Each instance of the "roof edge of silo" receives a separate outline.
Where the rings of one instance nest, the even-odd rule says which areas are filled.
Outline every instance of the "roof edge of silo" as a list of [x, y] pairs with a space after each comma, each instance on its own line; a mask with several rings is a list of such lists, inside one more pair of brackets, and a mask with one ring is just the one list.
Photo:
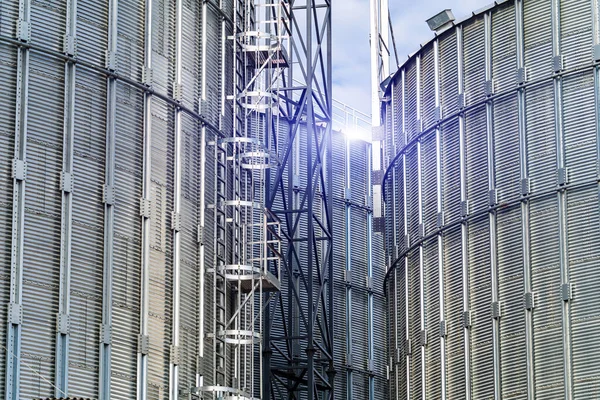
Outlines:
[[[452, 27], [462, 25], [478, 16], [499, 6], [515, 0], [498, 0], [474, 11], [469, 15], [449, 22], [434, 32], [434, 36], [428, 40], [420, 44], [420, 47], [416, 50], [408, 55], [406, 60], [402, 64], [398, 66], [396, 71], [390, 75], [390, 83], [396, 80], [398, 76], [404, 68], [417, 54], [421, 53], [423, 49], [429, 45], [435, 40], [450, 31]], [[385, 90], [385, 95], [389, 94], [389, 90], [392, 85], [388, 84]], [[443, 14], [446, 11], [451, 11], [450, 9], [446, 9], [435, 15]], [[425, 21], [427, 22], [435, 18], [435, 16]]]

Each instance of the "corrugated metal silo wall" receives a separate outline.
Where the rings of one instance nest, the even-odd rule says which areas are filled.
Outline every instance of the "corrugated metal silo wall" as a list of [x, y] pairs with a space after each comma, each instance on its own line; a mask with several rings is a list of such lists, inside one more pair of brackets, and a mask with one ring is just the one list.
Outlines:
[[[67, 2], [21, 0], [0, 3], [0, 106], [1, 224], [2, 283], [0, 289], [3, 304], [8, 304], [11, 279], [11, 229], [13, 218], [12, 169], [15, 146], [16, 101], [18, 89], [28, 100], [28, 109], [19, 111], [26, 116], [27, 169], [25, 199], [21, 354], [7, 354], [20, 359], [20, 398], [54, 397], [55, 362], [61, 250], [61, 231], [66, 219], [61, 213], [61, 178], [66, 124], [74, 124], [72, 236], [70, 277], [69, 395], [98, 399], [100, 331], [102, 320], [105, 211], [103, 196], [107, 158], [107, 119], [115, 120], [115, 191], [112, 280], [112, 363], [110, 399], [135, 399], [140, 325], [140, 275], [142, 246], [149, 247], [149, 348], [148, 399], [168, 398], [170, 347], [172, 339], [172, 288], [173, 262], [171, 216], [174, 206], [175, 108], [174, 93], [175, 73], [176, 1], [164, 0], [153, 1], [151, 38], [153, 81], [152, 112], [148, 123], [152, 131], [151, 155], [150, 243], [142, 244], [140, 208], [144, 168], [144, 86], [142, 82], [145, 41], [145, 2], [124, 0], [117, 3], [116, 42], [116, 115], [109, 115], [104, 55], [109, 45], [109, 2], [78, 0], [76, 9], [67, 9]], [[231, 57], [221, 63], [221, 15], [213, 6], [207, 7], [207, 77], [201, 77], [202, 3], [183, 0], [182, 31], [181, 157], [182, 161], [181, 220], [181, 303], [179, 385], [184, 393], [196, 384], [196, 374], [212, 375], [210, 361], [198, 367], [198, 282], [199, 276], [198, 227], [200, 182], [211, 174], [209, 157], [206, 177], [200, 176], [201, 126], [198, 116], [201, 112], [212, 124], [218, 125], [221, 108], [221, 68], [232, 74]], [[75, 102], [73, 120], [66, 114], [64, 40], [67, 18], [76, 11], [76, 57]], [[20, 7], [30, 7], [30, 42], [27, 86], [18, 85], [23, 72], [17, 61], [16, 30]], [[209, 104], [201, 111], [200, 92], [202, 79], [208, 80]], [[2, 375], [6, 374], [6, 324], [2, 324]], [[226, 2], [226, 14], [233, 16], [231, 1]], [[211, 246], [207, 246], [207, 263], [212, 264]], [[207, 128], [207, 140], [214, 140], [215, 133]], [[225, 117], [231, 120], [230, 106], [226, 104]], [[4, 397], [4, 377], [0, 389]], [[8, 309], [2, 305], [4, 319]], [[207, 195], [207, 203], [215, 202]]]
[[594, 367], [600, 359], [600, 347], [593, 338], [600, 325], [600, 311], [597, 304], [600, 211], [598, 192], [598, 63], [600, 56], [597, 1], [551, 1], [529, 0], [504, 2], [481, 11], [439, 35], [405, 63], [390, 85], [391, 101], [387, 107], [386, 155], [388, 159], [385, 187], [386, 253], [392, 262], [386, 282], [390, 328], [388, 344], [393, 366], [390, 383], [392, 398], [440, 398], [443, 390], [449, 399], [595, 398], [600, 388]]

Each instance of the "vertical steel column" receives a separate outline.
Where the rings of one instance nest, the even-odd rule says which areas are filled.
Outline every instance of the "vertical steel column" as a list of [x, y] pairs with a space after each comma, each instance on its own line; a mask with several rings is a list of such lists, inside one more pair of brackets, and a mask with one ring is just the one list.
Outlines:
[[[68, 367], [70, 324], [69, 318], [70, 304], [71, 256], [72, 216], [73, 166], [74, 126], [75, 88], [76, 73], [75, 64], [70, 60], [66, 60], [65, 66], [64, 124], [63, 143], [63, 164], [61, 176], [62, 207], [61, 214], [61, 243], [60, 266], [59, 311], [56, 317], [56, 346], [55, 369], [55, 397], [63, 397], [67, 395], [68, 387]], [[66, 15], [66, 29], [63, 52], [69, 56], [75, 56], [76, 20], [77, 0], [67, 0]]]
[[[179, 385], [180, 339], [179, 335], [180, 321], [180, 263], [181, 253], [180, 249], [181, 243], [180, 231], [181, 227], [181, 203], [182, 143], [182, 117], [180, 108], [176, 106], [175, 110], [174, 143], [175, 141], [174, 157], [174, 196], [173, 200], [174, 208], [172, 217], [173, 245], [173, 302], [172, 339], [170, 361], [169, 392], [169, 400], [177, 400], [179, 397]], [[182, 34], [183, 0], [176, 0], [175, 74], [174, 90], [176, 93], [175, 98], [181, 102], [182, 68]]]
[[351, 194], [350, 176], [351, 172], [350, 161], [350, 139], [346, 135], [345, 142], [345, 169], [345, 184], [346, 190], [350, 192], [346, 194], [345, 212], [346, 254], [346, 294], [346, 325], [345, 329], [347, 350], [347, 363], [351, 368], [347, 368], [347, 388], [346, 399], [353, 400], [353, 387], [352, 352], [353, 348], [352, 341], [353, 336], [352, 333], [352, 285], [348, 283], [348, 278], [351, 278], [352, 270], [352, 240], [351, 217], [351, 204], [348, 194]]
[[[524, 293], [525, 297], [530, 297], [533, 301], [534, 295], [532, 292], [531, 280], [530, 247], [529, 215], [530, 209], [527, 197], [530, 191], [527, 162], [527, 142], [526, 119], [525, 113], [526, 105], [526, 95], [525, 88], [521, 86], [517, 90], [518, 113], [518, 126], [519, 134], [521, 191], [523, 198], [521, 202], [522, 236], [523, 253]], [[525, 312], [526, 354], [528, 400], [535, 400], [534, 356], [533, 345], [533, 307], [526, 307]], [[526, 71], [524, 63], [524, 51], [523, 0], [515, 0], [516, 22], [517, 46], [517, 68], [523, 76], [522, 83], [526, 82]]]
[[[205, 289], [207, 268], [206, 269], [204, 234], [204, 230], [206, 223], [206, 149], [207, 142], [206, 131], [206, 127], [203, 123], [201, 127], [200, 148], [200, 172], [199, 215], [198, 238], [199, 244], [198, 295], [199, 299], [198, 310], [198, 357], [196, 379], [196, 386], [200, 388], [204, 385], [204, 371], [203, 367], [205, 332], [205, 307], [207, 306]], [[200, 100], [198, 108], [198, 113], [203, 114], [203, 106], [207, 99], [206, 80], [206, 2], [202, 2], [201, 13], [201, 54], [199, 70], [201, 71], [200, 80]]]
[[[115, 139], [117, 82], [114, 76], [109, 75], [107, 81], [106, 149], [105, 170], [105, 183], [103, 189], [103, 198], [105, 215], [104, 226], [103, 296], [102, 323], [101, 329], [100, 348], [99, 395], [99, 400], [109, 400], [111, 396], [110, 392], [111, 370], [112, 326], [112, 286], [113, 280], [114, 232], [115, 182]], [[118, 0], [109, 0], [108, 45], [106, 65], [109, 71], [116, 71]]]
[[[468, 213], [467, 185], [466, 168], [466, 149], [465, 126], [465, 114], [461, 111], [459, 115], [459, 147], [460, 183], [461, 205], [461, 214], [463, 218], [461, 225], [461, 244], [463, 299], [464, 350], [465, 356], [464, 360], [465, 364], [465, 400], [471, 399], [470, 340], [470, 312], [469, 289], [469, 283], [468, 238], [468, 222], [464, 218]], [[466, 105], [464, 89], [464, 63], [463, 56], [464, 52], [463, 43], [463, 29], [461, 25], [456, 28], [457, 44], [458, 76], [458, 95], [463, 97], [462, 106]]]
[[[423, 216], [423, 202], [422, 195], [423, 189], [422, 172], [422, 144], [420, 139], [416, 142], [417, 152], [417, 165], [418, 205], [419, 241], [425, 235]], [[426, 335], [425, 326], [425, 305], [424, 282], [424, 250], [423, 243], [419, 243], [419, 283], [420, 305], [420, 336]], [[421, 133], [422, 129], [421, 100], [421, 56], [417, 54], [416, 61], [416, 105], [417, 131]], [[419, 344], [421, 361], [421, 399], [426, 399], [426, 367], [425, 340]]]
[[[446, 322], [444, 316], [445, 305], [444, 304], [444, 266], [443, 243], [443, 234], [440, 232], [437, 236], [438, 258], [438, 279], [439, 301], [440, 323], [440, 336], [441, 386], [441, 400], [446, 400], [446, 358], [445, 353], [446, 337], [445, 330]], [[438, 221], [436, 227], [440, 228], [444, 225], [442, 195], [442, 166], [441, 143], [441, 129], [439, 125], [436, 129], [436, 197]], [[442, 110], [440, 84], [439, 40], [434, 40], [434, 59], [435, 81], [435, 104], [438, 111], [438, 120], [442, 120]]]
[[[498, 312], [492, 311], [492, 332], [494, 372], [494, 400], [501, 400], [501, 375], [500, 352], [500, 327], [499, 320], [501, 311], [498, 295], [497, 245], [497, 220], [495, 208], [497, 201], [495, 174], [494, 133], [493, 117], [494, 105], [493, 100], [486, 101], [486, 122], [488, 177], [489, 205], [488, 221], [489, 221], [491, 293], [492, 309], [496, 308]], [[492, 27], [492, 13], [487, 11], [484, 15], [485, 47], [485, 78], [490, 86], [488, 96], [493, 96], [492, 47], [492, 39], [491, 35]]]
[[[151, 215], [152, 169], [151, 165], [152, 155], [152, 94], [146, 90], [143, 95], [144, 109], [143, 174], [142, 178], [141, 219], [141, 241], [140, 296], [140, 331], [138, 339], [137, 370], [137, 400], [146, 400], [148, 383], [149, 324], [149, 295]], [[143, 74], [143, 83], [148, 86], [152, 86], [152, 0], [145, 0], [145, 7], [144, 65]]]
[[[7, 322], [5, 400], [19, 400], [22, 316], [23, 318], [22, 305], [23, 255], [25, 220], [25, 182], [27, 169], [26, 158], [29, 66], [29, 48], [20, 46], [17, 51], [17, 74], [15, 120], [15, 144], [13, 164], [13, 196], [11, 242], [10, 286]], [[19, 18], [17, 22], [17, 39], [22, 42], [30, 42], [30, 0], [19, 0]]]
[[[569, 278], [569, 260], [567, 216], [567, 191], [565, 187], [568, 181], [568, 176], [565, 161], [565, 142], [563, 120], [563, 83], [562, 76], [555, 74], [553, 80], [556, 147], [556, 165], [558, 177], [558, 184], [557, 199], [559, 226], [559, 247], [561, 282], [562, 324], [563, 346], [564, 380], [565, 400], [571, 400], [573, 396], [573, 377], [572, 370], [570, 301], [571, 293]], [[552, 46], [554, 65], [554, 72], [558, 74], [562, 69], [560, 11], [560, 0], [552, 0], [551, 4], [552, 20]]]
[[366, 175], [367, 195], [370, 200], [366, 203], [371, 206], [367, 211], [367, 236], [366, 238], [367, 254], [368, 304], [368, 369], [370, 373], [369, 378], [369, 400], [375, 400], [375, 395], [374, 360], [374, 333], [373, 329], [375, 324], [373, 306], [374, 306], [373, 289], [373, 271], [372, 248], [373, 208], [372, 210], [373, 198], [371, 168], [372, 159], [371, 144], [367, 144], [368, 148], [366, 152], [367, 156]]
[[[398, 322], [397, 269], [398, 268], [394, 267], [394, 275], [393, 286], [394, 292], [392, 297], [394, 313], [393, 318], [389, 323], [393, 324], [394, 344], [394, 348], [387, 350], [393, 352], [391, 356], [394, 379], [393, 383], [395, 386], [396, 400], [400, 400], [400, 395], [398, 390], [398, 386], [399, 377], [397, 364], [399, 363], [398, 354], [399, 345]], [[392, 210], [387, 215], [392, 215], [392, 229], [391, 234], [392, 238], [389, 242], [393, 245], [389, 259], [390, 269], [393, 262], [395, 262], [398, 256], [398, 242], [397, 225], [395, 216], [398, 211], [396, 208], [397, 195], [396, 188], [397, 183], [396, 178], [396, 167], [391, 169], [391, 182], [392, 182], [390, 195], [391, 199], [389, 206]], [[391, 85], [391, 94], [392, 101], [389, 108], [392, 114], [391, 146], [395, 155], [397, 151], [395, 139], [397, 127], [395, 123], [396, 119], [395, 116], [397, 112], [394, 101], [397, 95], [395, 85]], [[386, 301], [390, 301], [389, 293]]]
[[[315, 314], [313, 284], [313, 259], [314, 253], [312, 244], [315, 238], [314, 225], [314, 197], [313, 186], [310, 177], [308, 177], [306, 186], [307, 206], [307, 261], [305, 265], [308, 279], [307, 286], [307, 313], [309, 322], [307, 328], [307, 347], [305, 350], [307, 357], [307, 386], [308, 388], [307, 399], [312, 400], [315, 398], [315, 376], [314, 357], [316, 350], [314, 346], [314, 324]], [[307, 0], [306, 3], [306, 73], [307, 77], [306, 100], [306, 125], [307, 129], [306, 154], [306, 165], [309, 176], [314, 161], [312, 148], [313, 142], [316, 132], [313, 98], [313, 82], [314, 78], [313, 55], [313, 20], [312, 13], [315, 0]]]
[[[407, 398], [412, 399], [410, 385], [410, 366], [412, 347], [410, 343], [409, 298], [409, 264], [408, 253], [406, 252], [403, 258], [404, 263], [405, 285], [404, 291], [405, 297], [405, 339], [403, 347], [406, 360], [406, 382]], [[410, 246], [410, 242], [408, 226], [407, 186], [407, 163], [406, 154], [403, 153], [402, 158], [403, 172], [402, 176], [403, 192], [403, 202], [404, 208], [403, 212], [404, 224], [404, 236], [405, 250], [407, 251]], [[403, 142], [405, 146], [408, 141], [406, 126], [406, 108], [405, 104], [406, 96], [406, 74], [403, 68], [401, 75], [402, 81], [402, 134], [404, 138]]]

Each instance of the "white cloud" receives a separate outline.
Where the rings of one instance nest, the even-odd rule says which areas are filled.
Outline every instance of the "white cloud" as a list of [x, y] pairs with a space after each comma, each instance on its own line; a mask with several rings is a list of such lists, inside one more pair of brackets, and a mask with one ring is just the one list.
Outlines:
[[[363, 112], [370, 113], [370, 91], [369, 0], [343, 0], [336, 2], [332, 2], [333, 34], [333, 94], [335, 98]], [[404, 62], [409, 54], [417, 50], [420, 44], [431, 39], [433, 35], [425, 21], [443, 9], [451, 8], [456, 18], [461, 18], [482, 7], [492, 2], [488, 0], [430, 0], [422, 2], [403, 0], [389, 0], [390, 10], [400, 63]], [[396, 64], [392, 54], [392, 64]]]

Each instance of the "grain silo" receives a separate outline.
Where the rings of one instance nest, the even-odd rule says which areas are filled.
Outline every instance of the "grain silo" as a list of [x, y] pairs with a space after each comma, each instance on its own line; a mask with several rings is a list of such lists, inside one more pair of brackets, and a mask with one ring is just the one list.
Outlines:
[[384, 181], [387, 256], [389, 263], [385, 286], [388, 299], [391, 398], [434, 399], [572, 399], [595, 398], [600, 389], [596, 367], [600, 361], [600, 347], [595, 339], [600, 325], [598, 298], [600, 246], [598, 180], [598, 100], [600, 48], [597, 1], [519, 0], [497, 2], [458, 22], [446, 11], [430, 21], [437, 33], [402, 65], [388, 85], [384, 105], [386, 171]]
[[7, 320], [0, 330], [0, 396], [6, 399], [78, 397], [100, 399], [211, 399], [304, 398], [383, 398], [387, 390], [383, 322], [384, 317], [382, 236], [372, 234], [371, 145], [363, 141], [351, 141], [340, 132], [351, 125], [358, 130], [357, 113], [331, 100], [330, 2], [312, 0], [296, 6], [290, 1], [90, 0], [11, 0], [0, 3], [0, 226], [0, 315]]

